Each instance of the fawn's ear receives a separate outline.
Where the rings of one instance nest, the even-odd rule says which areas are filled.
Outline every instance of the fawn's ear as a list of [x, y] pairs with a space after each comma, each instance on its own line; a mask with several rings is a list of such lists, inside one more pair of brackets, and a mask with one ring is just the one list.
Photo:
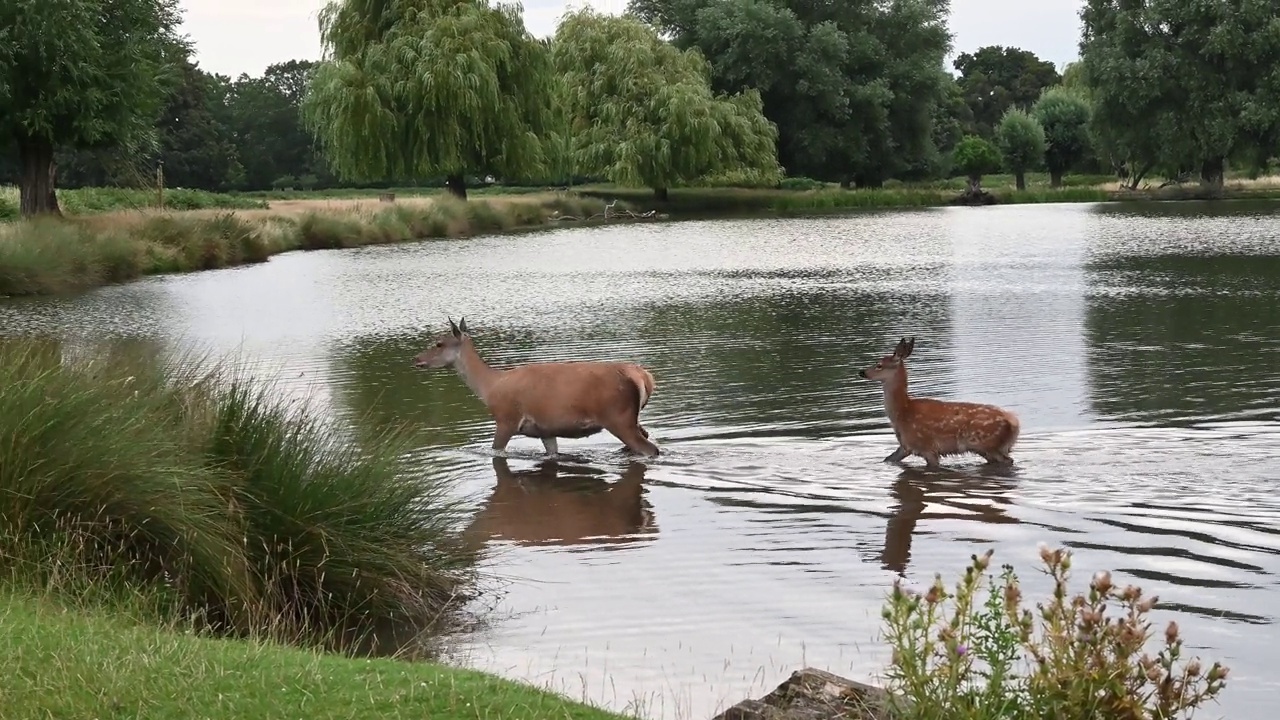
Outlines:
[[459, 323], [459, 327], [462, 334], [467, 334], [469, 333], [467, 325], [465, 321], [465, 317], [461, 317]]
[[900, 359], [905, 359], [910, 356], [913, 350], [915, 338], [913, 337], [909, 338], [903, 337], [895, 348], [894, 357]]
[[459, 328], [457, 324], [449, 317], [449, 323], [452, 334], [456, 337], [461, 337], [462, 332]]

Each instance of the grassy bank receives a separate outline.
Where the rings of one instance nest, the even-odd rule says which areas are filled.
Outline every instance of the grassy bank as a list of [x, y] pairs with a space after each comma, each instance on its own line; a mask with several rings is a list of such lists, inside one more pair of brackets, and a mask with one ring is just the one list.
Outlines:
[[[489, 201], [561, 193], [609, 199], [623, 198], [643, 207], [656, 207], [676, 213], [787, 213], [834, 211], [843, 209], [915, 207], [946, 205], [967, 187], [964, 177], [917, 182], [888, 181], [883, 188], [844, 190], [838, 184], [803, 178], [786, 178], [778, 188], [738, 187], [714, 178], [691, 187], [672, 189], [669, 201], [658, 203], [651, 190], [594, 183], [570, 187], [493, 185], [469, 188], [470, 197]], [[293, 189], [221, 193], [183, 189], [165, 189], [162, 209], [169, 211], [212, 210], [277, 210], [304, 205], [314, 209], [377, 199], [382, 193], [392, 193], [398, 201], [413, 203], [429, 199], [448, 199], [442, 186], [415, 186], [388, 188], [335, 188], [312, 190]], [[1137, 191], [1122, 190], [1115, 176], [1080, 174], [1064, 176], [1062, 187], [1052, 189], [1048, 174], [1035, 172], [1026, 175], [1026, 190], [1017, 191], [1012, 174], [985, 175], [982, 185], [1004, 203], [1074, 202], [1199, 199], [1207, 196], [1196, 182], [1160, 188], [1165, 179], [1153, 176]], [[153, 188], [77, 188], [57, 191], [64, 214], [77, 216], [128, 211], [160, 211], [160, 198]], [[1220, 196], [1228, 198], [1280, 198], [1280, 177], [1250, 178], [1233, 174], [1227, 181]], [[0, 186], [0, 221], [18, 219], [18, 189]]]
[[[60, 207], [65, 214], [78, 215], [159, 208], [161, 201], [164, 208], [173, 211], [207, 210], [212, 209], [262, 209], [268, 206], [265, 199], [257, 197], [178, 188], [165, 190], [162, 196], [154, 190], [114, 187], [64, 189], [56, 191]], [[14, 186], [0, 186], [0, 221], [15, 220], [19, 217], [19, 189]]]
[[0, 686], [0, 702], [5, 717], [124, 718], [276, 718], [351, 719], [473, 720], [499, 718], [506, 720], [615, 720], [620, 717], [552, 694], [485, 674], [424, 663], [409, 663], [392, 660], [358, 660], [254, 642], [227, 642], [198, 637], [170, 628], [142, 625], [118, 615], [66, 610], [60, 605], [31, 597], [0, 594], [0, 671], [7, 680]]
[[[957, 197], [958, 192], [943, 188], [911, 188], [845, 190], [841, 189], [791, 190], [735, 188], [682, 188], [669, 190], [667, 201], [655, 200], [651, 191], [631, 188], [589, 187], [578, 190], [582, 195], [608, 201], [619, 200], [637, 208], [654, 209], [677, 216], [760, 215], [789, 217], [860, 210], [882, 210], [947, 206]], [[1001, 203], [1096, 202], [1112, 199], [1109, 192], [1091, 187], [1074, 187], [1055, 190], [993, 191]]]
[[[598, 185], [575, 188], [577, 193], [607, 201], [620, 200], [637, 209], [656, 209], [674, 217], [734, 215], [798, 216], [861, 210], [884, 210], [946, 206], [953, 204], [963, 188], [963, 181], [950, 181], [914, 185], [892, 184], [883, 188], [847, 190], [827, 185], [805, 189], [697, 187], [670, 189], [667, 201], [655, 200], [652, 190]], [[1173, 186], [1161, 189], [1122, 190], [1114, 183], [1091, 183], [1102, 178], [1084, 177], [1054, 189], [1046, 183], [1028, 183], [1027, 189], [1020, 191], [998, 177], [983, 182], [983, 187], [994, 196], [999, 204], [1074, 203], [1093, 202], [1160, 201], [1217, 199], [1280, 199], [1280, 186], [1274, 184], [1238, 182], [1227, 185], [1220, 193], [1210, 194], [1195, 185]]]
[[[614, 210], [653, 211], [670, 218], [778, 216], [801, 216], [864, 210], [936, 207], [953, 203], [964, 183], [957, 179], [914, 185], [890, 184], [883, 188], [850, 190], [801, 178], [787, 180], [788, 189], [701, 187], [671, 189], [667, 201], [656, 201], [651, 190], [597, 185], [578, 186], [567, 192], [540, 191], [536, 188], [485, 188], [463, 203], [438, 190], [409, 189], [426, 194], [398, 196], [393, 204], [378, 201], [378, 189], [289, 194], [269, 200], [257, 197], [191, 192], [188, 212], [150, 210], [101, 212], [90, 209], [128, 200], [130, 191], [82, 190], [62, 191], [68, 211], [64, 218], [0, 223], [0, 296], [55, 294], [126, 281], [151, 274], [204, 270], [265, 261], [273, 255], [294, 250], [327, 249], [533, 229], [601, 217], [610, 202]], [[1203, 190], [1193, 185], [1134, 191], [1123, 190], [1099, 176], [1068, 176], [1062, 188], [1049, 188], [1047, 178], [1032, 174], [1026, 190], [1016, 191], [1009, 176], [992, 176], [983, 183], [1000, 204], [1206, 199]], [[1280, 198], [1280, 179], [1231, 180], [1218, 198]]]
[[450, 198], [417, 199], [389, 204], [368, 200], [318, 202], [280, 201], [268, 209], [190, 211], [183, 213], [111, 213], [0, 224], [0, 295], [33, 295], [66, 292], [129, 280], [151, 274], [204, 270], [265, 261], [273, 255], [294, 250], [329, 249], [538, 228], [566, 220], [581, 219], [603, 212], [605, 203], [597, 199], [547, 193], [516, 198], [475, 199], [464, 203]]
[[302, 406], [287, 402], [242, 378], [190, 359], [168, 363], [133, 352], [70, 362], [59, 343], [18, 339], [0, 342], [0, 489], [0, 587], [83, 601], [144, 598], [159, 617], [180, 618], [217, 635], [266, 637], [302, 645], [355, 651], [380, 633], [410, 629], [428, 638], [447, 629], [474, 580], [475, 550], [462, 538], [463, 512], [447, 486], [409, 471], [403, 460], [416, 441], [407, 433], [365, 434], [358, 444], [344, 442]]

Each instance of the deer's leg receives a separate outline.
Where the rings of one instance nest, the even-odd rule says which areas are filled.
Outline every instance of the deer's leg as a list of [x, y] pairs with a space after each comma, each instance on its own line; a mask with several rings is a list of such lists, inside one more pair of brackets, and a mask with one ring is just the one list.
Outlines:
[[605, 426], [607, 430], [625, 444], [628, 449], [639, 454], [651, 457], [659, 455], [659, 448], [648, 437], [646, 432], [635, 422], [624, 425]]
[[541, 439], [545, 450], [548, 455], [553, 456], [558, 455], [558, 443], [556, 437], [548, 437]]
[[905, 447], [900, 444], [898, 446], [891, 454], [884, 458], [883, 462], [890, 463], [899, 463], [907, 457], [910, 453]]
[[504, 452], [516, 429], [516, 424], [502, 421], [497, 421], [495, 425], [495, 431], [492, 443], [492, 450], [499, 452]]
[[[647, 440], [650, 436], [647, 430], [645, 429], [637, 422], [637, 428], [640, 434]], [[623, 449], [628, 449], [628, 445], [627, 447], [625, 443]]]
[[926, 463], [926, 468], [935, 470], [942, 469], [940, 462], [940, 457], [937, 452], [927, 451], [928, 452], [919, 453]]
[[996, 450], [995, 451], [983, 452], [978, 453], [990, 464], [1012, 464], [1012, 458], [1006, 453]]

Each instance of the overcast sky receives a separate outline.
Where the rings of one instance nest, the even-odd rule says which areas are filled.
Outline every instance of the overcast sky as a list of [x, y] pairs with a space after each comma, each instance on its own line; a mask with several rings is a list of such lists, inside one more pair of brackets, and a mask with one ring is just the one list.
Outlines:
[[[319, 59], [320, 51], [316, 13], [326, 0], [182, 0], [185, 13], [184, 31], [195, 43], [197, 61], [203, 70], [235, 77], [243, 72], [258, 76], [268, 64], [295, 59]], [[952, 0], [951, 28], [955, 54], [987, 45], [1016, 46], [1030, 51], [1060, 67], [1076, 58], [1080, 24], [1078, 14], [1083, 0]], [[526, 25], [537, 37], [553, 35], [557, 20], [569, 4], [564, 0], [527, 0], [523, 3]], [[622, 12], [627, 0], [585, 0], [605, 12]], [[576, 7], [584, 0], [570, 0]]]

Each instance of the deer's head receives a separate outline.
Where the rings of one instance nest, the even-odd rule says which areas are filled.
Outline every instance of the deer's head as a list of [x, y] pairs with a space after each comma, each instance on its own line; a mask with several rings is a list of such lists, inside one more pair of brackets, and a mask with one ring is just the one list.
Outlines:
[[452, 367], [459, 357], [464, 345], [471, 342], [466, 323], [463, 317], [457, 325], [449, 318], [450, 331], [437, 336], [429, 347], [415, 357], [414, 362], [415, 367], [430, 369]]
[[882, 382], [888, 381], [904, 370], [904, 360], [911, 355], [914, 345], [915, 337], [907, 338], [903, 337], [897, 345], [892, 354], [884, 356], [874, 365], [859, 371], [859, 376], [866, 379]]

